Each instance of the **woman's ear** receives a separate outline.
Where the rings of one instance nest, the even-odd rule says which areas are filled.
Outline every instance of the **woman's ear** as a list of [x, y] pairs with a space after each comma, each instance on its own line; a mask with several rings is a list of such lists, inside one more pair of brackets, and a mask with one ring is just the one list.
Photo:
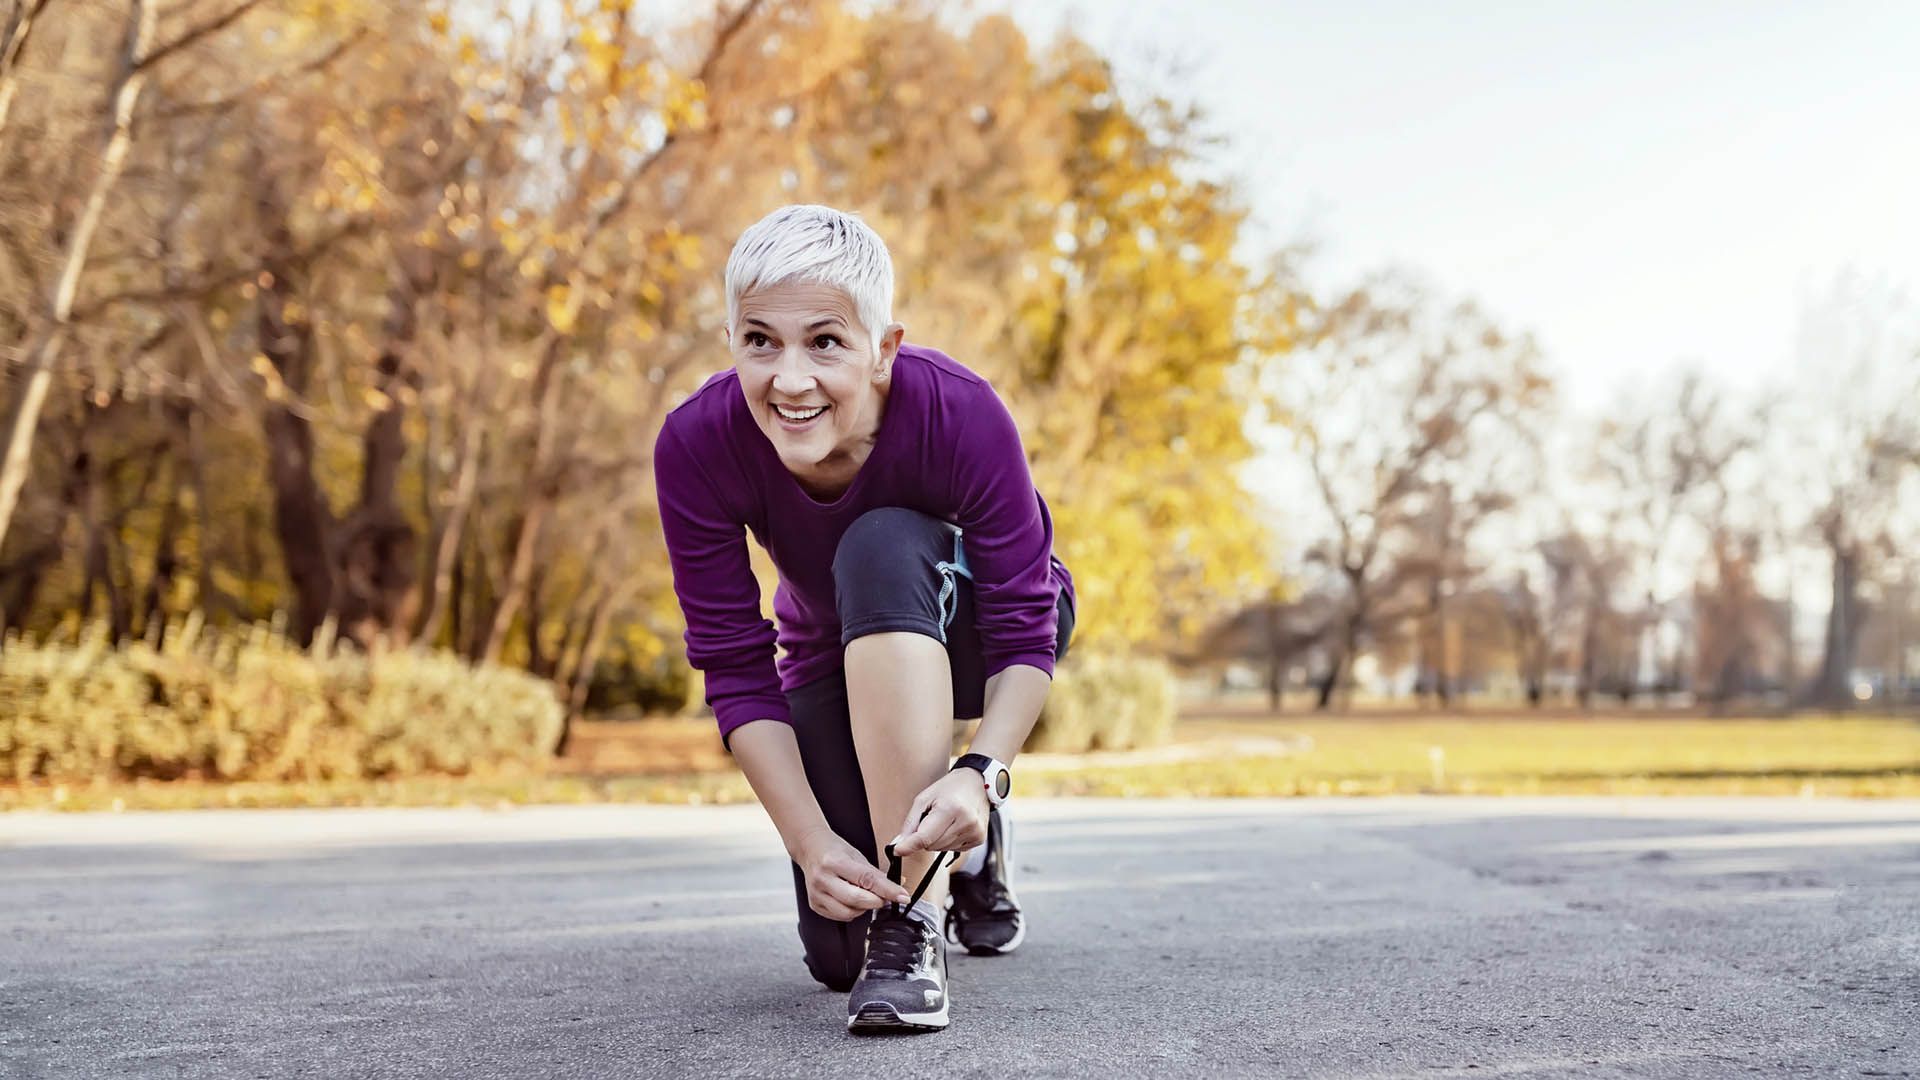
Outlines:
[[893, 361], [904, 338], [904, 325], [896, 322], [888, 325], [879, 337], [879, 363], [884, 366], [890, 366]]

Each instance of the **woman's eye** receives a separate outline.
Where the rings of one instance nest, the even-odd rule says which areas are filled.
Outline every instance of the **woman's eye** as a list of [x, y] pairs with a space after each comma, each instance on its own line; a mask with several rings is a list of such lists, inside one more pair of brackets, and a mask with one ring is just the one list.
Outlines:
[[745, 337], [746, 344], [751, 348], [764, 348], [770, 343], [770, 339], [764, 334], [757, 332], [750, 332]]
[[832, 335], [823, 334], [818, 336], [814, 341], [814, 347], [817, 349], [825, 349], [841, 347], [842, 344], [838, 338]]

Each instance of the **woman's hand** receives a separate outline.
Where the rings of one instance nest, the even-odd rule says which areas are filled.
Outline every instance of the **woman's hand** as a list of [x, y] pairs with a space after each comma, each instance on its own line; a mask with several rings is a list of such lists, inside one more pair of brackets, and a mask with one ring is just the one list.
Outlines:
[[954, 769], [926, 788], [915, 798], [900, 835], [894, 840], [895, 853], [902, 856], [928, 851], [964, 851], [985, 843], [990, 806], [981, 773], [969, 768]]
[[809, 906], [822, 917], [843, 922], [856, 918], [863, 912], [877, 909], [889, 902], [906, 903], [911, 896], [904, 888], [889, 881], [884, 871], [873, 864], [870, 859], [829, 829], [821, 828], [801, 838], [794, 856], [803, 873]]

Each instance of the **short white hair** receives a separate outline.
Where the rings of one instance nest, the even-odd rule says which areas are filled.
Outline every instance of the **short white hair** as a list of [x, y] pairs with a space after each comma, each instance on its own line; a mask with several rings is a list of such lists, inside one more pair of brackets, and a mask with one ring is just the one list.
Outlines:
[[884, 330], [892, 323], [893, 271], [889, 249], [877, 233], [854, 214], [819, 205], [796, 204], [777, 209], [747, 229], [733, 246], [725, 271], [728, 330], [735, 331], [741, 297], [753, 290], [795, 280], [837, 287], [848, 294], [877, 351]]

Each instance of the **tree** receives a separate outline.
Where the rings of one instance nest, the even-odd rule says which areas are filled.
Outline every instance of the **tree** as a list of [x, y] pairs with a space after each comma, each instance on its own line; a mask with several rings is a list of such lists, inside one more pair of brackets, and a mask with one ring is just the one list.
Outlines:
[[[1439, 582], [1458, 572], [1459, 521], [1481, 518], [1499, 499], [1476, 489], [1468, 513], [1453, 518], [1462, 468], [1485, 441], [1511, 438], [1510, 418], [1540, 402], [1548, 389], [1530, 340], [1508, 337], [1470, 303], [1441, 309], [1418, 286], [1400, 275], [1376, 278], [1310, 314], [1301, 352], [1263, 378], [1267, 415], [1290, 432], [1307, 482], [1331, 534], [1314, 552], [1346, 585], [1344, 605], [1334, 636], [1335, 659], [1322, 680], [1318, 705], [1328, 708], [1368, 637], [1378, 638], [1405, 617], [1412, 603], [1403, 594], [1416, 576]], [[1422, 514], [1441, 516], [1444, 538], [1422, 563], [1417, 534]]]
[[1853, 704], [1852, 679], [1866, 613], [1862, 593], [1876, 566], [1894, 552], [1902, 486], [1920, 462], [1920, 421], [1911, 404], [1920, 398], [1920, 329], [1906, 300], [1882, 284], [1842, 275], [1823, 298], [1803, 311], [1799, 350], [1807, 383], [1794, 420], [1800, 459], [1807, 465], [1800, 482], [1806, 523], [1825, 550], [1830, 567], [1831, 591], [1820, 665], [1810, 696], [1828, 707], [1845, 708]]
[[[130, 0], [123, 30], [124, 44], [110, 78], [109, 109], [97, 168], [78, 211], [71, 221], [54, 222], [51, 234], [57, 238], [57, 272], [45, 313], [28, 319], [23, 351], [26, 361], [21, 387], [14, 397], [0, 469], [0, 542], [4, 542], [24, 483], [34, 435], [60, 353], [73, 333], [75, 298], [111, 191], [119, 179], [132, 141], [136, 109], [153, 64], [163, 54], [152, 45], [158, 14], [151, 0]], [[0, 64], [0, 105], [9, 107], [17, 86], [17, 66], [35, 17], [45, 4], [16, 12]], [[177, 41], [164, 51], [177, 49]]]

